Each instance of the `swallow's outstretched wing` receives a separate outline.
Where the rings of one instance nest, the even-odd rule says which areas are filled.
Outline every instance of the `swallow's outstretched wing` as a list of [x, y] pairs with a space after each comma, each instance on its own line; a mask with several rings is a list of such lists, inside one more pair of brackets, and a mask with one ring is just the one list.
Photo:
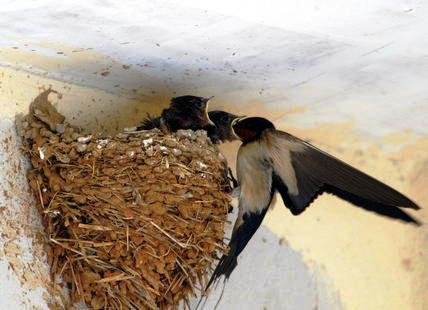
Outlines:
[[275, 130], [269, 130], [264, 133], [263, 140], [269, 153], [273, 167], [274, 187], [280, 192], [285, 204], [295, 216], [305, 210], [318, 195], [324, 192], [329, 192], [358, 206], [367, 210], [386, 216], [408, 222], [419, 224], [417, 220], [405, 212], [400, 208], [420, 209], [415, 203], [405, 196], [389, 186], [364, 173], [340, 160], [318, 149], [312, 145], [287, 133]]
[[272, 169], [265, 156], [265, 153], [259, 149], [259, 144], [249, 144], [241, 146], [238, 152], [237, 165], [237, 175], [240, 188], [238, 211], [238, 215], [229, 244], [229, 253], [222, 256], [211, 277], [206, 287], [205, 291], [222, 275], [228, 278], [237, 265], [237, 257], [241, 253], [260, 226], [272, 201], [274, 190], [272, 186]]

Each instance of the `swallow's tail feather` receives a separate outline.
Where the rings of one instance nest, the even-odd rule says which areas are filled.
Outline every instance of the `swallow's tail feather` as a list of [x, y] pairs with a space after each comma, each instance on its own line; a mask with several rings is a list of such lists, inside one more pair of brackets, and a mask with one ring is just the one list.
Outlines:
[[248, 213], [244, 214], [242, 223], [237, 227], [236, 226], [232, 236], [229, 245], [229, 250], [228, 254], [223, 255], [220, 260], [213, 273], [205, 289], [206, 292], [211, 285], [219, 279], [223, 275], [225, 276], [225, 280], [227, 280], [237, 265], [237, 256], [241, 253], [248, 243], [249, 241], [260, 226], [267, 211], [269, 207], [265, 207], [261, 212], [253, 213]]

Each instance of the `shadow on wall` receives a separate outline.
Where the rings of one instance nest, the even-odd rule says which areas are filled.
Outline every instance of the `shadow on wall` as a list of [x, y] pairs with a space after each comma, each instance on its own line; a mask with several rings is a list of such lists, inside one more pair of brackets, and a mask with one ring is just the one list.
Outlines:
[[[289, 247], [284, 239], [280, 239], [266, 227], [262, 226], [239, 259], [238, 266], [225, 285], [223, 296], [221, 297], [223, 282], [219, 282], [215, 290], [209, 296], [205, 305], [202, 309], [214, 309], [218, 301], [218, 309], [232, 309], [240, 305], [245, 305], [245, 309], [251, 310], [270, 309], [289, 309], [310, 310], [321, 309], [338, 310], [343, 308], [337, 293], [332, 292], [330, 285], [325, 282], [327, 278], [320, 271], [314, 270], [305, 264], [300, 254]], [[192, 310], [197, 302], [193, 301]]]

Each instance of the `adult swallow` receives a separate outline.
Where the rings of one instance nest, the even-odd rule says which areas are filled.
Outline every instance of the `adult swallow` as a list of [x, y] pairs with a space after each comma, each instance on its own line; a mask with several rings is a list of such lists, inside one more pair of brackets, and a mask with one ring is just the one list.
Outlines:
[[138, 126], [136, 130], [147, 130], [155, 128], [163, 129], [169, 132], [174, 132], [180, 129], [187, 129], [198, 130], [210, 125], [214, 126], [214, 124], [209, 118], [207, 110], [209, 100], [213, 97], [207, 98], [187, 95], [185, 96], [175, 97], [171, 99], [170, 106], [162, 111], [161, 116], [154, 118], [149, 116], [143, 121], [142, 125]]
[[257, 117], [235, 119], [232, 123], [232, 131], [242, 142], [237, 155], [237, 176], [240, 189], [238, 210], [238, 216], [234, 226], [227, 256], [223, 255], [214, 271], [212, 276], [208, 283], [207, 288], [223, 274], [227, 280], [237, 264], [237, 258], [261, 224], [276, 192], [280, 193], [285, 205], [293, 215], [299, 215], [314, 201], [316, 197], [324, 192], [331, 193], [364, 209], [384, 216], [420, 225], [418, 221], [405, 212], [401, 208], [419, 209], [419, 206], [398, 191], [308, 143], [290, 134], [277, 130], [271, 122], [263, 118]]

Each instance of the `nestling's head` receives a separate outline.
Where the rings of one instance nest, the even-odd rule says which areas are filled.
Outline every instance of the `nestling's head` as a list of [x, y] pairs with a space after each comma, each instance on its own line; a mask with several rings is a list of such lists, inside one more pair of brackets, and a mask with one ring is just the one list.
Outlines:
[[162, 115], [172, 126], [174, 130], [181, 129], [192, 129], [194, 130], [201, 129], [209, 124], [214, 125], [214, 124], [210, 119], [207, 112], [208, 106], [208, 102], [213, 97], [207, 98], [187, 95], [185, 96], [175, 97], [171, 99], [170, 106], [167, 110], [166, 108], [162, 114]]
[[250, 142], [259, 138], [263, 131], [267, 129], [275, 129], [274, 125], [268, 120], [264, 118], [258, 117], [244, 117], [240, 118], [233, 120], [231, 124], [233, 132], [238, 138], [244, 142]]
[[202, 110], [206, 110], [208, 103], [208, 101], [214, 97], [211, 97], [207, 98], [189, 95], [184, 95], [186, 96], [173, 97], [171, 100], [170, 104], [170, 108], [183, 108], [184, 106]]
[[217, 110], [208, 112], [209, 118], [214, 122], [214, 126], [211, 125], [206, 128], [208, 135], [214, 143], [237, 140], [237, 138], [232, 131], [231, 124], [234, 119], [238, 118], [238, 116], [224, 111]]

